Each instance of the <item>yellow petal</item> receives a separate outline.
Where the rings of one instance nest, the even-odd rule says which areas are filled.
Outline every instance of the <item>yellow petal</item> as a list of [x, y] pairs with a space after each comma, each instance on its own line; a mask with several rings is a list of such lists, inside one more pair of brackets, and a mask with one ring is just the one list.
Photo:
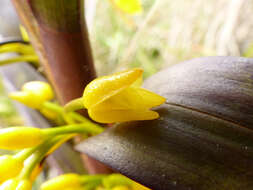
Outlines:
[[133, 14], [142, 12], [142, 8], [140, 0], [113, 0], [116, 6], [121, 10], [129, 14]]
[[93, 107], [111, 97], [133, 84], [136, 80], [142, 76], [143, 70], [139, 69], [131, 69], [133, 70], [129, 70], [122, 72], [116, 73], [112, 75], [101, 77], [94, 80], [86, 86], [86, 87], [83, 94], [83, 100], [84, 106], [88, 109], [89, 109]]
[[8, 127], [10, 128], [5, 128], [0, 130], [0, 148], [4, 149], [13, 150], [22, 149], [32, 147], [37, 145], [41, 143], [44, 139], [43, 133], [42, 133], [40, 129], [36, 128], [26, 127]]
[[2, 155], [4, 156], [0, 156], [0, 184], [4, 181], [8, 180], [8, 179], [16, 177], [20, 172], [23, 167], [23, 161], [20, 160], [10, 155]]
[[42, 190], [53, 190], [70, 189], [79, 189], [81, 186], [80, 180], [80, 176], [76, 174], [72, 174], [73, 173], [69, 174], [65, 174], [49, 180], [42, 184], [41, 189]]
[[137, 120], [151, 120], [155, 119], [159, 117], [159, 115], [157, 112], [149, 110], [111, 110], [107, 111], [95, 110], [90, 109], [92, 110], [88, 110], [89, 116], [95, 121], [102, 123], [110, 123], [121, 122]]
[[33, 97], [35, 96], [31, 96], [33, 95], [27, 92], [19, 91], [18, 92], [14, 92], [9, 94], [9, 96], [10, 98], [19, 102], [29, 107], [30, 107], [34, 108], [39, 106], [40, 105], [40, 101], [39, 103], [36, 98]]
[[92, 108], [93, 109], [102, 111], [103, 110], [145, 110], [153, 107], [158, 106], [164, 103], [166, 99], [164, 97], [142, 88], [128, 87], [117, 94], [111, 97], [103, 102]]

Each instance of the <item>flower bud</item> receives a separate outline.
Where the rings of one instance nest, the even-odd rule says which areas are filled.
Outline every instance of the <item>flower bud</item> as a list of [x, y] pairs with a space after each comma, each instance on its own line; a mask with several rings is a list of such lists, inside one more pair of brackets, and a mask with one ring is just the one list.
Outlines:
[[48, 83], [40, 81], [34, 81], [26, 83], [25, 83], [20, 92], [14, 92], [9, 95], [10, 97], [11, 98], [24, 104], [29, 107], [33, 108], [38, 109], [40, 108], [42, 103], [46, 101], [48, 101], [54, 98], [54, 94], [52, 89], [50, 85]]
[[94, 120], [101, 123], [109, 123], [130, 121], [137, 120], [150, 120], [158, 118], [159, 114], [156, 112], [149, 109], [160, 105], [164, 103], [166, 99], [159, 95], [144, 89], [140, 87], [140, 83], [142, 76], [142, 69], [133, 69], [122, 72], [116, 73], [112, 75], [107, 76], [98, 78], [88, 84], [84, 91], [83, 96], [83, 104], [85, 108], [87, 108], [89, 116]]
[[0, 129], [0, 149], [15, 150], [22, 149], [26, 148], [33, 147], [42, 143], [45, 138], [45, 136], [40, 129], [36, 128], [28, 127], [10, 127], [8, 128]]
[[90, 109], [94, 107], [109, 98], [120, 92], [131, 85], [141, 77], [143, 72], [141, 69], [131, 69], [133, 70], [129, 70], [121, 72], [116, 73], [111, 75], [100, 77], [90, 82], [86, 87], [83, 94], [83, 101], [85, 108]]
[[0, 184], [4, 181], [8, 180], [8, 179], [16, 177], [20, 172], [23, 167], [23, 161], [16, 158], [10, 155], [2, 155], [4, 156], [0, 156]]
[[71, 174], [65, 174], [54, 178], [49, 180], [41, 185], [41, 190], [62, 190], [73, 189], [77, 189], [81, 188], [81, 184], [80, 177], [79, 175], [70, 173]]

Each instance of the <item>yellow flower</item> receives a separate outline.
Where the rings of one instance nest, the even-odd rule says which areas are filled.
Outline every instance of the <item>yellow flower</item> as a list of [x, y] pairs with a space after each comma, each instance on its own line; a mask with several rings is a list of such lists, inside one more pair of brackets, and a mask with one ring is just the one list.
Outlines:
[[6, 128], [0, 129], [0, 149], [3, 149], [14, 150], [27, 148], [35, 146], [41, 143], [42, 143], [45, 138], [45, 136], [41, 130], [37, 128], [27, 127], [8, 127], [10, 128]]
[[85, 89], [83, 95], [83, 103], [84, 107], [88, 109], [89, 116], [94, 120], [101, 123], [108, 123], [121, 122], [135, 120], [150, 120], [158, 118], [160, 116], [157, 112], [150, 110], [153, 107], [158, 106], [165, 102], [165, 98], [161, 96], [140, 87], [142, 79], [142, 75], [143, 71], [140, 69], [133, 69], [98, 78], [89, 83]]
[[24, 104], [29, 107], [33, 108], [38, 109], [40, 108], [42, 103], [46, 101], [50, 100], [54, 98], [54, 94], [52, 89], [50, 85], [48, 83], [40, 81], [33, 81], [31, 82], [25, 83], [21, 90], [21, 91], [16, 92], [12, 93], [8, 96], [11, 96], [9, 97]]
[[28, 180], [27, 180], [11, 179], [5, 182], [0, 186], [0, 190], [31, 190], [32, 186], [31, 182]]
[[9, 155], [2, 155], [4, 156], [0, 156], [0, 184], [5, 181], [11, 178], [13, 178], [17, 176], [20, 172], [23, 167], [23, 161], [18, 159], [13, 156]]
[[77, 189], [81, 188], [81, 184], [80, 177], [79, 175], [70, 173], [71, 174], [65, 174], [52, 179], [42, 184], [41, 189], [42, 190], [62, 190], [73, 189]]

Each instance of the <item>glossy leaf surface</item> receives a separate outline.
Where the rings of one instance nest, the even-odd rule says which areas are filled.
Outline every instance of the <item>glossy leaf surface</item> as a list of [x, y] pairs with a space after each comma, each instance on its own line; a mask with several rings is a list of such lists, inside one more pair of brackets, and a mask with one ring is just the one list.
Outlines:
[[158, 120], [131, 122], [119, 124], [99, 135], [91, 138], [78, 145], [77, 149], [108, 165], [114, 169], [151, 188], [157, 190], [225, 190], [229, 189], [238, 190], [244, 190], [253, 189], [253, 133], [252, 129], [253, 119], [253, 59], [233, 57], [207, 57], [192, 60], [176, 65], [160, 72], [146, 81], [145, 87], [167, 98], [166, 104], [156, 109], [161, 116]]

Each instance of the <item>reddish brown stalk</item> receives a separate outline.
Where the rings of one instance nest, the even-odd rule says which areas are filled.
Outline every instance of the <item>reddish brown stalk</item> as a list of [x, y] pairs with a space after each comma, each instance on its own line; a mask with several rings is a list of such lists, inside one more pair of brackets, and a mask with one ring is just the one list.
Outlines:
[[[24, 25], [29, 31], [33, 45], [39, 53], [42, 64], [49, 79], [53, 85], [60, 103], [64, 105], [64, 104], [73, 99], [82, 96], [83, 89], [88, 83], [96, 77], [86, 24], [84, 19], [83, 8], [84, 10], [83, 0], [29, 0], [12, 0], [17, 10]], [[84, 156], [85, 163], [90, 173], [106, 173], [110, 171], [107, 167], [88, 157]]]

